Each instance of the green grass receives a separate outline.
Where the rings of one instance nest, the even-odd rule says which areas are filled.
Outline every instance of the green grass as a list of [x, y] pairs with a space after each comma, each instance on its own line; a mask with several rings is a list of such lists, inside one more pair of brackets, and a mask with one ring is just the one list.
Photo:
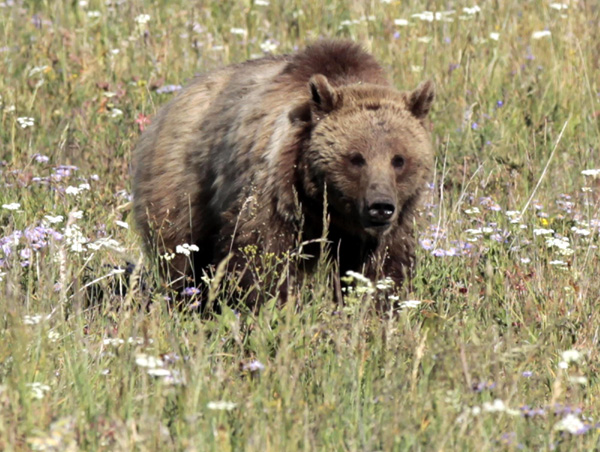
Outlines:
[[[600, 447], [599, 313], [599, 180], [581, 171], [600, 168], [600, 10], [594, 2], [574, 2], [561, 12], [540, 1], [484, 2], [473, 16], [463, 12], [464, 2], [340, 1], [242, 2], [126, 1], [17, 1], [0, 3], [0, 205], [20, 204], [0, 209], [0, 450], [16, 450], [257, 450], [591, 450]], [[422, 214], [418, 268], [411, 293], [400, 291], [400, 299], [422, 301], [391, 317], [379, 315], [372, 307], [381, 293], [350, 294], [344, 306], [334, 305], [325, 269], [298, 289], [297, 300], [279, 308], [271, 301], [256, 316], [227, 309], [210, 319], [167, 310], [162, 285], [152, 273], [146, 283], [156, 288], [151, 305], [144, 290], [115, 296], [113, 267], [128, 259], [149, 268], [130, 218], [130, 156], [142, 121], [174, 94], [157, 94], [157, 87], [184, 83], [195, 74], [262, 54], [265, 41], [278, 53], [292, 51], [321, 36], [351, 37], [365, 44], [386, 67], [399, 89], [412, 89], [424, 78], [434, 78], [438, 92], [433, 113], [437, 168]], [[587, 427], [572, 434], [557, 429], [570, 411]], [[432, 23], [412, 16], [428, 9], [449, 10], [456, 12]], [[155, 376], [149, 375], [146, 356], [163, 358]], [[564, 368], [562, 351], [577, 350], [581, 357]], [[550, 36], [533, 39], [534, 32], [550, 29]], [[20, 118], [34, 118], [33, 126], [22, 128]], [[144, 25], [135, 21], [144, 13], [151, 17]], [[105, 290], [90, 294], [91, 282]], [[408, 19], [409, 26], [396, 25], [394, 19]], [[535, 235], [535, 229], [552, 229], [547, 235]], [[51, 224], [46, 215], [64, 217]]]

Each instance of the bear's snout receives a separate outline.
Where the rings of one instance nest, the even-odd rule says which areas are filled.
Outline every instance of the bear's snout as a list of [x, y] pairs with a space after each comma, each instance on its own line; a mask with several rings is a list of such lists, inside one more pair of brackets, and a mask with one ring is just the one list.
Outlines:
[[368, 206], [368, 216], [371, 223], [379, 224], [383, 224], [389, 222], [393, 215], [396, 209], [394, 205], [391, 200], [378, 200]]

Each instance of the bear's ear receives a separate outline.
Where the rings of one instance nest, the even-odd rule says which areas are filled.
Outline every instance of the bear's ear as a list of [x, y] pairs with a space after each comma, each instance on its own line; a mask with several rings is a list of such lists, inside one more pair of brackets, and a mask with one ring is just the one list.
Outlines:
[[435, 89], [433, 81], [429, 80], [421, 83], [415, 90], [408, 94], [407, 99], [407, 106], [410, 112], [418, 119], [423, 119], [428, 115], [435, 96]]
[[320, 74], [316, 74], [310, 78], [309, 83], [310, 92], [311, 96], [312, 106], [321, 112], [326, 114], [335, 109], [339, 101], [339, 96], [324, 75]]

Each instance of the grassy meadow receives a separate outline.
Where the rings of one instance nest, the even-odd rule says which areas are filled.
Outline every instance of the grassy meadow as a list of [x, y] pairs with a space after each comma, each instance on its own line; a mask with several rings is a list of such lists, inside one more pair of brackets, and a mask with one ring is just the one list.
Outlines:
[[[591, 450], [600, 448], [600, 256], [600, 7], [596, 1], [465, 1], [339, 0], [278, 1], [0, 0], [0, 405], [0, 451], [77, 451], [218, 451]], [[334, 304], [327, 266], [295, 291], [294, 301], [280, 307], [273, 299], [257, 314], [229, 308], [209, 318], [167, 308], [170, 293], [152, 269], [151, 258], [143, 255], [131, 216], [131, 151], [153, 114], [197, 73], [270, 53], [289, 53], [323, 36], [352, 38], [364, 44], [386, 68], [399, 89], [413, 89], [422, 79], [433, 78], [438, 92], [433, 112], [436, 166], [421, 214], [417, 270], [412, 286], [393, 294], [354, 275], [356, 286], [341, 305]], [[227, 275], [205, 277], [213, 298], [228, 300]], [[397, 297], [403, 309], [382, 316], [373, 307], [381, 297]], [[122, 269], [128, 261], [136, 264], [129, 292], [119, 290], [130, 275]]]

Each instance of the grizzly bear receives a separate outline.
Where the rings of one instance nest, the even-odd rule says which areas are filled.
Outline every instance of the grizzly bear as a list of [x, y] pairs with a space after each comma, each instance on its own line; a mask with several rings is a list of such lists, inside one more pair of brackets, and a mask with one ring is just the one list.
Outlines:
[[[303, 257], [287, 275], [310, 273], [323, 248], [318, 241], [326, 230], [327, 249], [342, 274], [349, 270], [361, 272], [373, 279], [388, 276], [399, 285], [410, 275], [414, 260], [414, 214], [434, 162], [427, 117], [435, 94], [432, 81], [423, 82], [412, 92], [396, 91], [375, 59], [354, 42], [324, 39], [295, 54], [261, 58], [226, 67], [198, 77], [160, 110], [139, 141], [133, 157], [134, 174], [133, 185], [135, 220], [150, 252], [167, 259], [162, 271], [177, 288], [200, 284], [202, 272], [229, 257], [228, 268], [243, 275], [249, 264], [250, 256], [278, 256], [280, 262], [302, 249]], [[261, 284], [248, 272], [240, 280], [248, 290]], [[177, 247], [183, 244], [196, 245], [199, 251], [176, 253]], [[247, 253], [250, 244], [255, 253]]]

